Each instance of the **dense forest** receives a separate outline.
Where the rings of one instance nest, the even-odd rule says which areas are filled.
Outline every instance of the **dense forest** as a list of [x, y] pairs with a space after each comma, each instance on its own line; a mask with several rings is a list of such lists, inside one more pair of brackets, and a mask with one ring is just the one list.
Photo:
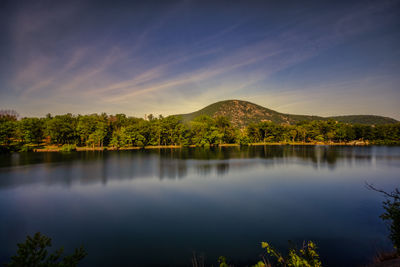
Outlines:
[[299, 122], [295, 125], [281, 124], [265, 121], [250, 124], [242, 128], [234, 127], [227, 117], [220, 116], [212, 117], [204, 115], [196, 118], [189, 122], [183, 122], [179, 116], [157, 117], [150, 115], [145, 119], [125, 116], [124, 114], [109, 115], [105, 114], [79, 115], [68, 114], [53, 116], [49, 114], [43, 118], [26, 117], [19, 119], [16, 113], [3, 111], [0, 115], [0, 145], [2, 151], [27, 151], [32, 149], [54, 145], [70, 149], [76, 147], [101, 148], [110, 148], [115, 149], [131, 147], [158, 146], [167, 146], [172, 145], [187, 146], [191, 145], [202, 146], [230, 144], [237, 144], [244, 145], [258, 143], [341, 143], [355, 141], [372, 144], [400, 144], [400, 123], [379, 125], [349, 124], [333, 120], [309, 121]]

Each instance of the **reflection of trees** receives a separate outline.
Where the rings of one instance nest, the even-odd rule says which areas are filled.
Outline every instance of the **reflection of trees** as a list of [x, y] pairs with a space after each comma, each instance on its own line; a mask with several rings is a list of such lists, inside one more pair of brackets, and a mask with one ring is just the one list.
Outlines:
[[[96, 151], [65, 153], [25, 153], [6, 155], [1, 155], [2, 162], [0, 166], [0, 187], [9, 186], [15, 186], [20, 184], [43, 183], [50, 185], [55, 184], [62, 184], [68, 186], [77, 181], [82, 184], [99, 183], [106, 184], [112, 180], [125, 180], [158, 177], [162, 179], [173, 179], [186, 177], [191, 170], [200, 175], [226, 175], [230, 169], [241, 169], [251, 168], [260, 163], [266, 166], [280, 164], [298, 164], [309, 165], [319, 168], [335, 168], [339, 162], [345, 160], [347, 164], [370, 164], [372, 159], [393, 157], [389, 152], [377, 153], [375, 148], [319, 146], [246, 146], [244, 147], [220, 147], [198, 148], [164, 149], [102, 152]], [[27, 166], [34, 164], [35, 168]]]
[[225, 175], [229, 169], [229, 165], [228, 160], [221, 161], [219, 160], [207, 160], [193, 161], [178, 159], [161, 159], [159, 162], [159, 179], [167, 178], [171, 179], [187, 177], [188, 169], [194, 169], [198, 175], [206, 176], [215, 173], [219, 175]]
[[229, 169], [229, 164], [227, 163], [220, 163], [216, 165], [217, 174], [219, 175], [223, 175], [227, 173]]
[[205, 162], [205, 163], [197, 165], [196, 169], [198, 174], [205, 176], [206, 176], [210, 175], [211, 171], [211, 167], [213, 166], [207, 162]]
[[164, 160], [160, 160], [159, 163], [159, 177], [160, 179], [167, 178], [172, 179], [185, 177], [187, 174], [187, 167], [183, 160], [176, 160], [166, 159]]
[[[287, 158], [298, 158], [320, 164], [323, 163], [334, 165], [339, 158], [349, 158], [349, 154], [342, 153], [338, 147], [322, 146], [255, 146], [233, 147], [220, 147], [198, 148], [188, 148], [176, 149], [173, 151], [163, 149], [157, 151], [153, 151], [153, 153], [158, 153], [161, 158], [185, 159], [206, 160], [221, 160], [247, 158], [260, 158], [264, 159]], [[363, 158], [371, 158], [371, 155], [367, 155]], [[354, 157], [352, 154], [350, 157]]]

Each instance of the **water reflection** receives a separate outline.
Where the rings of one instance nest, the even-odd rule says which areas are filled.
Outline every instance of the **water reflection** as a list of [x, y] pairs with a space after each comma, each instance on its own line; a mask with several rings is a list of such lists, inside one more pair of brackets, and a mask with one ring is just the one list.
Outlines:
[[183, 179], [191, 172], [204, 176], [212, 174], [223, 176], [232, 171], [250, 169], [260, 164], [266, 168], [272, 168], [277, 165], [294, 164], [311, 166], [316, 169], [335, 169], [338, 165], [343, 164], [347, 166], [376, 164], [376, 161], [383, 160], [390, 163], [390, 159], [398, 160], [400, 156], [399, 149], [395, 148], [388, 150], [384, 147], [348, 147], [326, 146], [256, 146], [252, 147], [193, 148], [120, 151], [59, 153], [15, 153], [11, 155], [1, 155], [0, 182], [0, 187], [10, 187], [32, 183], [44, 183], [48, 185], [62, 184], [67, 186], [75, 183], [84, 184], [101, 183], [105, 185], [111, 180], [119, 180], [153, 178], [166, 179]]
[[131, 266], [133, 261], [137, 267], [152, 264], [188, 265], [193, 251], [204, 252], [212, 265], [221, 254], [237, 262], [256, 263], [260, 250], [259, 241], [269, 241], [281, 250], [287, 248], [287, 239], [300, 243], [305, 239], [312, 239], [319, 245], [325, 266], [343, 266], [345, 261], [350, 267], [365, 263], [378, 245], [388, 245], [386, 227], [378, 217], [382, 212], [380, 195], [365, 189], [364, 182], [368, 181], [388, 191], [399, 183], [400, 149], [396, 147], [263, 146], [253, 147], [235, 147], [200, 149], [172, 149], [128, 151], [62, 153], [24, 153], [0, 156], [0, 209], [2, 216], [0, 223], [0, 262], [6, 261], [15, 251], [16, 240], [21, 240], [36, 231], [43, 231], [69, 249], [83, 244], [88, 248], [89, 256], [82, 266]]

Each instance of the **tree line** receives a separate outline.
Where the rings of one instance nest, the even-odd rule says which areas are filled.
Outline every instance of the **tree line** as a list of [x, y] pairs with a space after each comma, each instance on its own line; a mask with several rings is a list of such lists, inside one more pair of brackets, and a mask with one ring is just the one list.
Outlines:
[[34, 146], [57, 145], [65, 145], [91, 147], [111, 147], [116, 148], [154, 146], [167, 146], [172, 145], [187, 146], [191, 145], [202, 146], [230, 144], [272, 143], [276, 142], [285, 143], [346, 142], [357, 140], [369, 142], [373, 144], [400, 144], [400, 123], [380, 125], [368, 125], [343, 123], [332, 120], [324, 121], [308, 121], [300, 122], [295, 125], [278, 124], [266, 121], [250, 124], [244, 128], [235, 127], [226, 117], [220, 116], [216, 117], [200, 116], [189, 122], [183, 122], [179, 116], [157, 117], [150, 115], [145, 119], [130, 117], [123, 114], [109, 115], [105, 114], [77, 115], [68, 114], [53, 116], [49, 114], [45, 117], [40, 118], [32, 117], [26, 117], [19, 119], [17, 115], [10, 112], [2, 112], [0, 116], [0, 145], [3, 150], [28, 150]]

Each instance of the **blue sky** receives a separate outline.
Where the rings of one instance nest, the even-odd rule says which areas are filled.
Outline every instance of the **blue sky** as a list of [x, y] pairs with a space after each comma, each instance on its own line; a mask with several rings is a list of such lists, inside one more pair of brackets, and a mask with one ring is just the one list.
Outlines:
[[284, 113], [319, 115], [368, 114], [384, 115], [400, 119], [400, 1], [165, 1], [2, 1], [0, 5], [0, 109], [14, 109], [24, 116], [43, 116], [47, 113], [55, 114], [119, 113], [141, 117], [149, 113], [166, 115], [191, 112], [217, 101], [229, 99], [244, 99]]

